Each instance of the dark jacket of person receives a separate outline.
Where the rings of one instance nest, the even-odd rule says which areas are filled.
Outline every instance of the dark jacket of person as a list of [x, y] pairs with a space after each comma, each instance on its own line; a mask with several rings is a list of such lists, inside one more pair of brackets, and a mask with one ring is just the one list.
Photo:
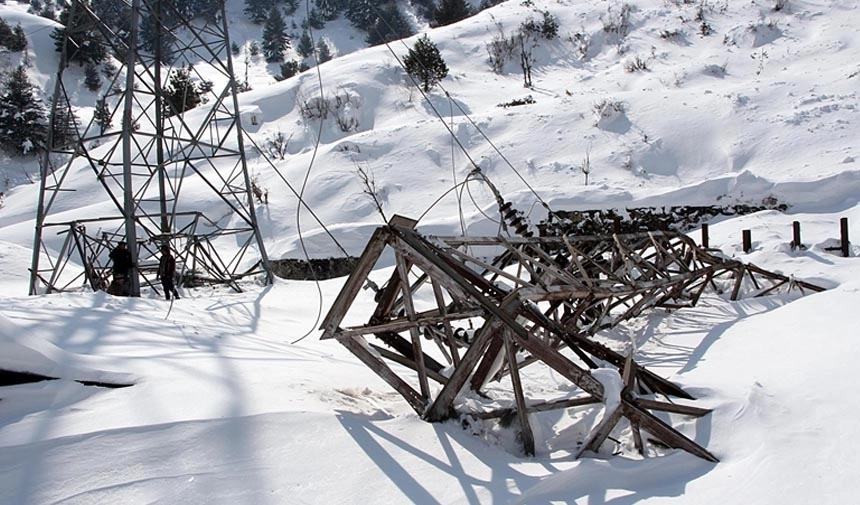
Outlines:
[[113, 263], [112, 269], [114, 277], [122, 277], [126, 278], [130, 276], [132, 265], [132, 260], [130, 251], [126, 248], [125, 243], [120, 243], [117, 247], [112, 250], [109, 256]]
[[175, 276], [176, 266], [175, 258], [168, 251], [163, 252], [159, 263], [158, 272], [158, 278], [163, 280], [168, 279], [173, 280]]

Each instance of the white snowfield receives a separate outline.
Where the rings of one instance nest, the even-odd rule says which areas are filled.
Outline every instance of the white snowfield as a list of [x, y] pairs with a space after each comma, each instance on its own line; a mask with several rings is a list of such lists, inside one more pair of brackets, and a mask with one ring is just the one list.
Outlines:
[[[254, 90], [240, 95], [242, 105], [262, 114], [260, 125], [245, 127], [259, 144], [279, 130], [291, 137], [285, 157], [273, 165], [297, 189], [308, 179], [302, 196], [346, 251], [358, 256], [374, 228], [384, 223], [356, 173], [358, 167], [372, 173], [384, 214], [422, 217], [418, 229], [427, 234], [496, 234], [496, 200], [485, 182], [469, 182], [466, 191], [449, 191], [477, 166], [500, 192], [535, 223], [542, 218], [538, 197], [557, 210], [690, 204], [758, 204], [771, 197], [790, 206], [786, 213], [770, 211], [710, 221], [710, 244], [725, 254], [829, 288], [820, 294], [791, 294], [734, 301], [709, 292], [695, 308], [650, 313], [599, 336], [608, 346], [634, 350], [637, 362], [687, 389], [711, 414], [699, 419], [671, 415], [671, 424], [721, 459], [714, 465], [682, 451], [654, 447], [640, 457], [623, 422], [599, 452], [574, 460], [576, 449], [601, 415], [592, 408], [554, 411], [531, 416], [538, 454], [523, 458], [511, 430], [490, 424], [424, 423], [401, 397], [336, 341], [319, 341], [319, 323], [345, 280], [244, 282], [242, 294], [223, 288], [184, 289], [172, 308], [153, 291], [133, 300], [85, 291], [27, 297], [37, 186], [26, 179], [39, 171], [34, 159], [0, 157], [7, 183], [0, 218], [0, 369], [40, 373], [57, 379], [0, 388], [0, 505], [97, 504], [544, 504], [848, 505], [856, 502], [860, 447], [854, 434], [860, 410], [856, 389], [860, 295], [860, 247], [852, 244], [849, 258], [839, 256], [839, 218], [848, 217], [852, 239], [860, 245], [860, 58], [860, 1], [790, 0], [777, 12], [774, 0], [745, 2], [646, 0], [631, 2], [628, 34], [614, 39], [602, 26], [623, 4], [598, 0], [516, 2], [512, 0], [445, 28], [418, 27], [436, 43], [451, 72], [428, 97], [441, 119], [410, 85], [387, 47], [361, 48], [364, 35], [339, 18], [317, 34], [329, 41], [337, 58], [319, 67], [323, 93], [351, 93], [358, 129], [344, 133], [333, 120], [320, 124], [300, 118], [298, 105], [321, 90], [315, 71], [275, 83], [276, 66], [251, 58], [248, 71]], [[340, 255], [336, 246], [257, 151], [249, 152], [249, 168], [269, 192], [269, 203], [256, 208], [270, 257], [303, 258], [302, 241], [314, 258]], [[533, 89], [525, 89], [516, 60], [496, 75], [487, 62], [486, 46], [500, 26], [509, 35], [527, 17], [547, 10], [560, 19], [559, 37], [537, 46]], [[43, 94], [52, 89], [56, 66], [50, 21], [27, 14], [25, 5], [6, 0], [0, 16], [28, 33], [29, 77]], [[84, 171], [73, 175], [77, 190], [67, 212], [113, 212]], [[244, 51], [262, 29], [245, 21], [240, 0], [227, 0], [232, 37]], [[528, 368], [529, 385], [537, 391], [576, 394], [569, 384], [543, 367]], [[88, 120], [96, 96], [80, 86], [79, 117]], [[801, 222], [805, 250], [791, 250], [792, 220]], [[596, 103], [619, 103], [625, 112], [596, 116]], [[3, 72], [25, 59], [21, 53], [2, 52]], [[134, 385], [120, 389], [86, 386], [77, 380]], [[743, 253], [740, 232], [752, 231], [753, 251]], [[496, 107], [532, 95], [534, 105]], [[646, 62], [647, 70], [626, 71], [636, 56]], [[587, 152], [591, 165], [588, 186], [580, 169]], [[400, 57], [414, 38], [390, 44]], [[372, 274], [382, 283], [392, 271], [387, 265]], [[713, 33], [703, 37], [698, 7]], [[470, 156], [454, 147], [446, 123]]]

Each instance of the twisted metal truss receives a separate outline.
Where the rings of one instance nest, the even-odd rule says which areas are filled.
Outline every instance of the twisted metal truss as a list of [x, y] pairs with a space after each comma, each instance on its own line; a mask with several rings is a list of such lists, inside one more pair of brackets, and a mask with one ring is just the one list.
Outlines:
[[[697, 246], [689, 237], [675, 232], [647, 232], [604, 236], [519, 238], [485, 237], [423, 237], [414, 230], [415, 221], [398, 216], [375, 232], [353, 272], [321, 325], [323, 339], [335, 338], [399, 392], [422, 418], [432, 422], [463, 415], [484, 419], [517, 418], [525, 454], [534, 454], [534, 441], [528, 421], [528, 413], [595, 404], [605, 404], [604, 416], [577, 452], [596, 451], [622, 419], [628, 419], [636, 447], [642, 453], [649, 438], [715, 462], [718, 458], [655, 415], [659, 411], [700, 417], [710, 412], [705, 409], [668, 400], [669, 396], [692, 400], [682, 388], [636, 364], [631, 353], [625, 356], [593, 340], [593, 335], [656, 307], [675, 309], [695, 305], [706, 288], [725, 294], [733, 300], [743, 296], [758, 296], [795, 289], [809, 293], [823, 288], [734, 260]], [[532, 398], [520, 372], [524, 367], [539, 361], [571, 382], [579, 394], [555, 399]], [[374, 295], [375, 310], [368, 319], [351, 308], [369, 282], [368, 276], [386, 252], [393, 253], [396, 268], [387, 283]], [[605, 386], [590, 373], [597, 367], [616, 367], [624, 383], [619, 402], [606, 397]], [[506, 406], [484, 408], [476, 398], [489, 398], [488, 381], [504, 379], [511, 389], [503, 397], [488, 399], [483, 403]]]
[[[116, 32], [98, 17], [87, 0], [72, 0], [62, 53], [51, 110], [52, 126], [63, 120], [75, 133], [56, 140], [51, 133], [41, 169], [41, 182], [31, 268], [30, 295], [84, 288], [104, 289], [108, 273], [108, 253], [120, 241], [128, 242], [134, 264], [130, 294], [139, 296], [141, 282], [152, 285], [159, 246], [168, 244], [177, 256], [177, 266], [185, 278], [200, 282], [225, 283], [239, 291], [236, 281], [247, 275], [263, 274], [269, 283], [273, 277], [256, 218], [252, 189], [244, 153], [245, 148], [223, 1], [212, 2], [212, 12], [196, 13], [193, 21], [174, 8], [177, 3], [158, 0], [116, 0], [127, 17], [127, 30]], [[111, 54], [121, 61], [121, 66], [102, 88], [113, 128], [103, 129], [88, 117], [86, 126], [70, 123], [72, 96], [79, 92], [81, 71], [66, 63], [82, 40], [97, 31]], [[171, 74], [180, 69], [189, 72], [193, 81], [204, 85], [203, 103], [185, 113], [163, 100]], [[95, 215], [89, 206], [79, 208], [77, 193], [91, 188], [96, 180], [111, 208], [106, 215]], [[145, 18], [154, 29], [154, 41], [141, 42], [141, 23]], [[209, 216], [198, 210], [201, 202], [207, 202]], [[162, 40], [167, 37], [176, 40], [169, 50]], [[182, 190], [193, 180], [194, 193]], [[197, 72], [205, 68], [205, 78]]]

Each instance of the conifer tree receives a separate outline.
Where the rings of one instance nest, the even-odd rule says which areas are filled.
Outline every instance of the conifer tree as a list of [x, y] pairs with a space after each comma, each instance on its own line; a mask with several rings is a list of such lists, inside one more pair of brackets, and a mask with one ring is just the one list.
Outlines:
[[324, 20], [329, 21], [336, 19], [341, 9], [340, 3], [336, 0], [315, 0], [316, 8]]
[[331, 60], [333, 56], [327, 43], [323, 39], [319, 39], [316, 46], [317, 50], [317, 60], [319, 64], [324, 63]]
[[96, 101], [95, 108], [93, 115], [93, 122], [100, 127], [100, 134], [104, 134], [106, 130], [112, 126], [111, 113], [109, 108], [106, 102], [105, 97], [101, 97]]
[[440, 0], [439, 4], [433, 11], [433, 16], [434, 26], [443, 26], [457, 22], [468, 17], [472, 14], [470, 7], [466, 4], [465, 0]]
[[102, 83], [101, 78], [97, 69], [96, 66], [89, 62], [84, 68], [85, 79], [84, 82], [85, 86], [91, 91], [94, 92], [98, 91], [101, 87]]
[[34, 88], [30, 81], [24, 66], [20, 65], [13, 71], [9, 75], [0, 88], [0, 145], [8, 152], [14, 154], [23, 154], [34, 153], [44, 148], [47, 132], [47, 124], [45, 108], [34, 93]]
[[7, 48], [11, 51], [15, 52], [24, 51], [27, 47], [27, 41], [26, 34], [19, 22], [13, 29], [12, 37], [10, 41], [7, 45]]
[[403, 59], [404, 66], [408, 74], [418, 80], [421, 84], [424, 91], [428, 92], [432, 86], [436, 84], [448, 74], [448, 69], [436, 45], [425, 34], [417, 40], [413, 47]]
[[141, 18], [139, 33], [142, 48], [154, 55], [158, 54], [158, 61], [163, 64], [170, 64], [173, 60], [173, 56], [172, 52], [176, 42], [176, 37], [171, 31], [166, 29], [156, 18], [155, 12], [148, 12]]
[[371, 27], [367, 29], [368, 35], [366, 38], [366, 42], [371, 45], [376, 45], [407, 37], [413, 35], [413, 31], [408, 21], [395, 4], [388, 4], [376, 10], [377, 16]]
[[300, 38], [296, 49], [299, 55], [303, 57], [308, 57], [313, 53], [314, 47], [313, 42], [307, 30], [304, 30]]
[[202, 101], [202, 97], [198, 86], [192, 81], [191, 74], [192, 67], [188, 66], [178, 68], [171, 73], [168, 84], [163, 91], [163, 108], [165, 116], [169, 117], [187, 111], [199, 105]]
[[274, 0], [245, 0], [245, 7], [244, 11], [251, 21], [257, 24], [261, 24], [268, 19], [269, 13], [274, 4]]
[[4, 19], [0, 18], [0, 47], [8, 47], [12, 40], [13, 36], [13, 32], [11, 27]]
[[60, 148], [74, 144], [79, 138], [79, 121], [65, 95], [60, 94], [56, 107], [53, 108], [53, 115], [50, 122], [51, 130], [51, 144], [50, 148]]
[[[88, 63], [99, 64], [108, 57], [104, 39], [94, 22], [86, 13], [76, 10], [76, 14], [73, 19], [70, 19], [69, 9], [65, 9], [60, 14], [59, 21], [62, 26], [53, 30], [50, 36], [54, 39], [56, 51], [61, 54], [65, 45], [67, 66], [70, 61], [82, 66]], [[70, 36], [67, 44], [65, 40], [67, 32]]]
[[262, 48], [265, 59], [269, 62], [278, 62], [283, 61], [286, 50], [289, 46], [289, 38], [286, 33], [286, 24], [279, 8], [277, 7], [272, 7], [264, 26], [262, 38]]

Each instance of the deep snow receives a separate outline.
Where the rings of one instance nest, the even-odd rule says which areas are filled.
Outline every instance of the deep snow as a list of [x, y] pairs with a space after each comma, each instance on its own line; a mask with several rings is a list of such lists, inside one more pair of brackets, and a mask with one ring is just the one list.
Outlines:
[[[837, 243], [839, 218], [848, 216], [853, 237], [860, 233], [860, 174], [857, 167], [859, 1], [792, 0], [778, 13], [769, 2], [706, 2], [705, 17], [715, 34], [701, 37], [695, 5], [656, 0], [633, 2], [630, 34], [620, 42], [609, 40], [601, 22], [620, 2], [534, 1], [560, 18], [562, 37], [539, 47], [534, 89], [524, 89], [515, 63], [502, 76], [490, 72], [484, 48], [498, 25], [511, 32], [530, 9], [512, 0], [455, 25], [429, 31], [452, 72], [428, 98], [442, 119], [407, 84], [388, 47], [360, 49], [362, 35], [339, 24], [323, 32], [341, 56], [319, 68], [325, 94], [349, 91], [357, 102], [358, 132], [345, 133], [326, 122], [312, 166], [318, 123], [302, 121], [295, 101], [319, 93], [318, 76], [310, 72], [276, 84], [264, 61], [249, 67], [255, 90], [241, 95], [242, 106], [259, 106], [264, 122], [245, 128], [259, 143], [278, 129], [292, 135], [287, 158], [275, 165], [296, 188], [310, 176], [303, 198], [350, 253], [359, 254], [372, 230], [382, 222], [355, 174], [358, 165], [373, 173], [386, 215], [424, 216], [418, 229], [427, 233], [495, 233], [493, 193], [482, 183], [468, 183], [468, 192], [447, 192], [475, 167], [452, 143], [446, 123], [495, 187], [535, 220], [541, 216], [536, 194], [555, 209], [577, 209], [689, 203], [759, 203], [767, 196], [791, 205], [787, 214], [770, 211], [710, 222], [711, 245], [746, 261], [827, 286], [826, 293], [728, 301], [710, 294], [695, 308], [649, 315], [601, 336], [619, 349], [634, 345], [638, 362], [683, 386], [714, 412], [700, 421], [674, 416], [672, 422], [722, 460], [714, 465], [680, 451], [653, 450], [645, 460], [634, 456], [622, 431], [615, 452], [572, 459], [594, 420], [575, 408], [534, 417], [538, 454], [532, 459], [518, 456], [509, 431], [496, 427], [474, 433], [455, 422], [433, 425], [421, 422], [405, 401], [336, 342], [318, 340], [317, 324], [345, 279], [317, 283], [279, 280], [271, 287], [248, 281], [242, 294], [219, 288], [186, 290], [172, 308], [152, 292], [133, 300], [86, 292], [26, 297], [37, 185], [25, 182], [36, 166], [14, 158], [0, 161], [10, 184], [0, 214], [0, 368], [38, 372], [62, 379], [0, 388], [0, 504], [189, 503], [548, 503], [845, 504], [857, 501], [853, 478], [860, 463], [860, 447], [852, 435], [860, 404], [852, 395], [859, 346], [853, 312], [860, 304], [858, 248], [846, 259], [826, 249]], [[302, 257], [301, 239], [314, 257], [334, 255], [334, 245], [306, 212], [297, 217], [298, 202], [258, 153], [249, 153], [251, 171], [267, 184], [271, 202], [257, 210], [271, 257]], [[23, 23], [30, 41], [31, 78], [42, 89], [50, 89], [56, 64], [48, 21], [25, 14], [25, 6], [9, 2], [0, 6], [4, 20]], [[109, 208], [83, 173], [79, 190], [68, 211], [101, 213]], [[259, 29], [241, 21], [239, 1], [230, 2], [233, 38], [245, 41]], [[541, 389], [558, 390], [560, 379], [535, 367], [528, 375]], [[595, 104], [605, 99], [624, 104], [625, 114], [596, 118]], [[805, 251], [789, 248], [793, 220], [802, 222]], [[86, 387], [75, 379], [135, 384], [122, 390]], [[648, 62], [647, 72], [626, 72], [624, 64], [637, 55]], [[593, 42], [583, 58], [572, 38], [579, 31]], [[532, 94], [535, 105], [505, 108], [496, 105]], [[752, 229], [754, 251], [742, 253], [740, 230]], [[587, 187], [578, 168], [588, 151], [593, 166]], [[5, 69], [23, 56], [0, 53]], [[676, 30], [684, 33], [666, 40], [660, 32]], [[390, 271], [387, 266], [373, 273], [384, 281]], [[401, 56], [407, 45], [390, 45]]]

